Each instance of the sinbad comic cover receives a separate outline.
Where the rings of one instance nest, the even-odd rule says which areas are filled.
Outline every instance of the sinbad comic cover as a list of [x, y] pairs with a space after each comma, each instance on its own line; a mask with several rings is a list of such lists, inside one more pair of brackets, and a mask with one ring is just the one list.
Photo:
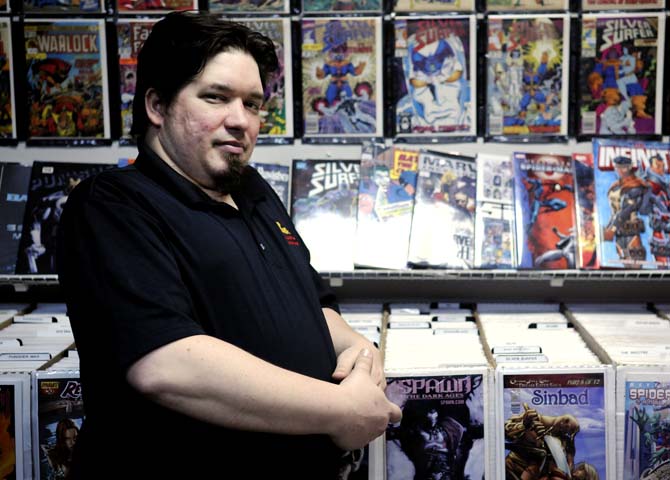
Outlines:
[[599, 230], [595, 209], [596, 195], [595, 191], [593, 157], [591, 153], [585, 154], [575, 153], [572, 155], [575, 169], [575, 188], [577, 231], [577, 267], [581, 269], [599, 269], [597, 250]]
[[173, 11], [198, 10], [198, 4], [197, 0], [116, 0], [117, 10], [119, 14], [165, 14]]
[[594, 150], [596, 198], [596, 207], [600, 230], [599, 247], [599, 259], [601, 267], [630, 268], [652, 268], [667, 269], [670, 264], [670, 143], [602, 139], [593, 139]]
[[489, 12], [495, 11], [499, 12], [508, 11], [526, 12], [529, 11], [546, 11], [569, 10], [569, 2], [566, 0], [486, 0], [486, 10]]
[[30, 139], [54, 139], [110, 138], [105, 30], [103, 20], [40, 20], [32, 19], [24, 23], [26, 55], [27, 87], [29, 114], [29, 124], [28, 135]]
[[292, 165], [291, 204], [291, 216], [297, 231], [310, 251], [312, 264], [317, 271], [353, 271], [353, 264], [360, 171], [360, 160], [294, 160]]
[[11, 22], [9, 18], [0, 18], [0, 140], [5, 139], [13, 139], [17, 137], [16, 126], [16, 110], [14, 90], [13, 65], [11, 30]]
[[568, 107], [568, 70], [569, 18], [567, 14], [539, 15], [489, 15], [488, 20], [488, 38], [486, 58], [487, 71], [486, 136], [513, 141], [520, 138], [541, 139], [567, 135]]
[[496, 423], [505, 445], [499, 453], [506, 478], [537, 480], [548, 478], [573, 478], [604, 479], [612, 477], [614, 472], [609, 468], [614, 458], [614, 451], [609, 450], [611, 436], [608, 417], [608, 408], [614, 408], [610, 404], [609, 386], [604, 371], [551, 373], [546, 372], [515, 374], [503, 372], [499, 388], [502, 392], [502, 418]]
[[474, 11], [475, 7], [474, 0], [393, 0], [393, 8], [394, 12], [403, 13], [430, 12], [452, 12], [457, 11], [470, 12]]
[[209, 11], [213, 13], [227, 13], [262, 14], [266, 15], [273, 14], [289, 13], [289, 0], [209, 0]]
[[459, 137], [476, 135], [476, 78], [475, 16], [440, 18], [418, 17], [396, 17], [395, 22], [395, 54], [393, 60], [393, 78], [396, 107], [395, 135], [406, 138], [445, 137], [454, 136]]
[[402, 409], [403, 417], [399, 423], [389, 425], [386, 431], [386, 480], [425, 479], [459, 480], [464, 479], [480, 480], [487, 477], [488, 456], [485, 441], [486, 417], [486, 376], [481, 373], [464, 374], [435, 374], [428, 376], [392, 377], [387, 379], [386, 396]]
[[340, 17], [336, 18], [302, 18], [302, 73], [304, 137], [315, 141], [368, 139], [382, 136], [381, 47], [381, 18]]
[[31, 170], [29, 166], [16, 163], [1, 163], [0, 168], [0, 274], [7, 275], [14, 275], [17, 259], [17, 254], [20, 240]]
[[249, 165], [256, 169], [263, 179], [267, 181], [278, 196], [288, 211], [290, 209], [289, 192], [291, 179], [290, 174], [290, 167], [286, 165], [253, 162]]
[[513, 156], [513, 163], [515, 175], [515, 198], [518, 264], [518, 268], [543, 269], [576, 269], [576, 222], [573, 165], [572, 156], [516, 152]]
[[660, 13], [602, 13], [583, 15], [582, 21], [579, 93], [577, 98], [579, 115], [577, 129], [579, 135], [650, 135], [661, 134], [663, 73], [663, 52], [665, 15]]
[[358, 14], [365, 13], [381, 13], [381, 0], [302, 0], [302, 12], [306, 14], [323, 13], [339, 13], [343, 14], [350, 13], [354, 13]]
[[411, 266], [464, 269], [472, 268], [474, 264], [474, 222], [476, 195], [476, 171], [474, 159], [470, 157], [423, 151], [419, 153], [419, 168], [411, 228], [408, 261]]

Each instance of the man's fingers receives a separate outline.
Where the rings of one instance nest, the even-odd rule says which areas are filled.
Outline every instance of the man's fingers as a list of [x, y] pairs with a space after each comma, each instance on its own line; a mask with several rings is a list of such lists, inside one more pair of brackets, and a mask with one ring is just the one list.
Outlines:
[[355, 363], [354, 367], [354, 371], [360, 371], [369, 375], [371, 374], [373, 365], [373, 361], [372, 352], [367, 348], [365, 348], [360, 351]]
[[396, 423], [401, 421], [402, 417], [402, 412], [400, 408], [395, 404], [391, 402], [391, 413], [389, 419], [391, 424], [392, 423]]

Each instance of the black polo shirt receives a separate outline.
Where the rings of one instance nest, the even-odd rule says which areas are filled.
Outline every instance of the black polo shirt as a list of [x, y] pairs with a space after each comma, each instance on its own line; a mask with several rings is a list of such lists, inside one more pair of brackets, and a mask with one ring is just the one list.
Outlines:
[[[152, 350], [184, 337], [205, 334], [220, 338], [276, 365], [329, 382], [337, 360], [321, 307], [337, 308], [334, 297], [309, 263], [309, 254], [276, 194], [251, 166], [244, 172], [241, 191], [232, 195], [240, 210], [214, 201], [162, 161], [155, 153], [144, 147], [134, 165], [104, 172], [83, 182], [70, 195], [61, 220], [58, 266], [81, 362], [81, 378], [87, 419], [77, 441], [74, 470], [79, 478], [101, 478], [100, 473], [121, 475], [114, 478], [238, 478], [227, 474], [235, 466], [249, 469], [248, 479], [273, 471], [275, 478], [330, 478], [327, 473], [340, 454], [327, 436], [286, 436], [234, 431], [198, 421], [159, 406], [136, 393], [124, 379], [129, 366]], [[214, 476], [197, 476], [196, 472], [221, 472]]]

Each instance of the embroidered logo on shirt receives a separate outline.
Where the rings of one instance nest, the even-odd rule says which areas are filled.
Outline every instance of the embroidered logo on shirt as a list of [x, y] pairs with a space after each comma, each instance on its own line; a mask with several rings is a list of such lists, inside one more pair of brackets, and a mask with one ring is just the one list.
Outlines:
[[280, 222], [276, 221], [276, 224], [283, 235], [288, 244], [292, 246], [299, 246], [300, 244], [297, 239], [286, 227], [282, 226]]

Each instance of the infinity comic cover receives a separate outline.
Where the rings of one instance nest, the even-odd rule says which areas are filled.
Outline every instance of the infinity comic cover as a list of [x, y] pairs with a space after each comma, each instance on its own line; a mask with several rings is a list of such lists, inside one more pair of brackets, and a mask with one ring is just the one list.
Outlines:
[[490, 438], [487, 411], [489, 390], [486, 372], [474, 369], [468, 372], [449, 373], [444, 372], [413, 376], [389, 376], [385, 392], [389, 400], [401, 408], [404, 417], [399, 423], [388, 425], [386, 432], [386, 480], [435, 479], [452, 480], [463, 479], [482, 480], [491, 476], [491, 472], [487, 472], [489, 463], [489, 453], [484, 439]]
[[47, 14], [51, 14], [55, 13], [62, 14], [104, 14], [105, 4], [103, 0], [22, 0], [24, 13]]
[[290, 207], [289, 192], [291, 179], [290, 174], [290, 167], [285, 165], [253, 162], [250, 165], [257, 170], [263, 179], [267, 181], [278, 196], [288, 211]]
[[593, 139], [594, 150], [596, 201], [597, 215], [600, 229], [599, 248], [600, 266], [605, 267], [628, 268], [669, 268], [670, 264], [670, 143], [602, 139]]
[[28, 138], [33, 139], [68, 139], [72, 141], [83, 139], [110, 138], [110, 126], [108, 100], [108, 87], [104, 20], [79, 20], [31, 19], [25, 21], [24, 28], [29, 116]]
[[117, 10], [119, 14], [165, 14], [173, 11], [198, 10], [198, 0], [116, 0]]
[[11, 23], [10, 18], [0, 18], [0, 140], [5, 139], [15, 139], [17, 135], [16, 128], [16, 112], [14, 82], [11, 29]]
[[395, 133], [397, 137], [425, 141], [426, 137], [450, 137], [476, 136], [476, 77], [475, 16], [471, 16], [443, 18], [417, 17], [398, 17], [394, 20], [395, 42], [395, 54], [393, 60], [393, 85], [396, 107]]
[[213, 13], [236, 13], [253, 14], [257, 13], [266, 15], [275, 13], [279, 14], [284, 13], [289, 13], [290, 0], [209, 0], [209, 11]]
[[310, 251], [312, 264], [317, 271], [353, 271], [353, 264], [360, 171], [360, 160], [294, 160], [292, 168], [291, 202], [291, 216], [297, 231]]
[[423, 151], [419, 155], [419, 168], [411, 228], [408, 261], [411, 266], [464, 269], [472, 268], [474, 264], [474, 227], [476, 192], [476, 169], [474, 159], [470, 157]]
[[600, 11], [607, 10], [633, 10], [656, 9], [663, 9], [665, 5], [665, 0], [582, 0], [580, 2], [582, 11], [592, 11], [596, 10]]
[[596, 200], [594, 178], [593, 155], [576, 153], [572, 154], [575, 170], [575, 188], [577, 231], [577, 267], [581, 269], [599, 269], [597, 250], [599, 231], [597, 217], [594, 210]]
[[513, 156], [513, 164], [515, 176], [516, 239], [519, 268], [544, 269], [576, 269], [576, 220], [574, 182], [572, 157], [567, 155], [557, 155], [515, 152]]
[[475, 10], [475, 4], [474, 0], [393, 0], [393, 11], [399, 13], [436, 12], [452, 12], [456, 11], [471, 12]]
[[580, 72], [578, 103], [579, 118], [577, 127], [578, 135], [660, 135], [662, 126], [663, 65], [665, 14], [657, 13], [635, 13], [610, 13], [586, 14], [582, 16]]
[[293, 138], [293, 100], [292, 87], [293, 83], [291, 63], [291, 37], [290, 20], [286, 18], [270, 18], [246, 19], [238, 18], [233, 21], [245, 24], [250, 28], [265, 35], [273, 41], [279, 62], [279, 69], [267, 82], [265, 88], [265, 100], [260, 112], [261, 118], [260, 132], [258, 139], [258, 143], [270, 143]]
[[302, 0], [302, 11], [304, 14], [325, 13], [340, 13], [338, 14], [354, 13], [358, 14], [365, 13], [381, 13], [381, 0]]
[[120, 141], [128, 142], [132, 140], [130, 133], [132, 125], [132, 107], [136, 89], [137, 59], [139, 52], [157, 19], [119, 19], [117, 23], [117, 30], [119, 65], [119, 73], [121, 120], [121, 132]]
[[538, 15], [489, 15], [488, 20], [488, 39], [486, 58], [487, 77], [486, 124], [486, 136], [509, 141], [516, 141], [520, 139], [541, 140], [567, 135], [568, 107], [569, 18], [568, 14]]
[[1, 163], [0, 168], [0, 274], [7, 275], [14, 275], [20, 240], [31, 170], [29, 166], [13, 163]]
[[383, 136], [381, 76], [381, 18], [349, 17], [334, 18], [302, 18], [302, 73], [304, 138], [309, 141], [332, 141], [336, 142], [359, 141]]
[[521, 13], [531, 11], [546, 11], [569, 10], [569, 0], [486, 0], [486, 10], [489, 12], [495, 12], [516, 11]]

